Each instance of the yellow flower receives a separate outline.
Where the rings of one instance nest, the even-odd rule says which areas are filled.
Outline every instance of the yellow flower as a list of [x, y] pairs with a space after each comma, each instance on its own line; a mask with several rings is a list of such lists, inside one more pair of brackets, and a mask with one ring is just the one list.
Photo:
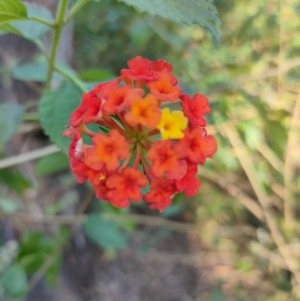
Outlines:
[[163, 140], [172, 139], [179, 139], [184, 137], [183, 131], [187, 125], [187, 119], [188, 118], [184, 117], [183, 112], [179, 111], [173, 111], [171, 112], [169, 108], [164, 108], [162, 111], [162, 115], [160, 123], [158, 124], [156, 128], [160, 130], [161, 134]]

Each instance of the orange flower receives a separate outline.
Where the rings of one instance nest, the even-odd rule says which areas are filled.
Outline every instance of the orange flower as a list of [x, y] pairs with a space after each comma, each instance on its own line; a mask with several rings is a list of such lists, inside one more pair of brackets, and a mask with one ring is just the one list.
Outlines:
[[106, 96], [106, 101], [103, 106], [103, 110], [108, 114], [112, 114], [121, 112], [125, 107], [125, 99], [127, 92], [132, 89], [129, 85], [125, 85], [119, 88], [117, 87], [108, 91], [107, 92], [105, 96]]
[[149, 94], [144, 98], [142, 98], [144, 91], [137, 89], [135, 89], [128, 92], [126, 100], [130, 110], [124, 117], [127, 123], [131, 125], [131, 126], [135, 126], [139, 124], [148, 128], [153, 128], [160, 122], [161, 116], [161, 112], [158, 107], [158, 101], [153, 95]]
[[134, 202], [138, 202], [142, 199], [142, 195], [140, 189], [146, 186], [148, 182], [146, 177], [139, 171], [135, 169], [131, 168], [124, 168], [121, 173], [115, 174], [108, 178], [106, 184], [110, 190], [107, 195], [111, 203], [118, 207], [128, 207], [130, 199], [134, 201]]
[[92, 139], [94, 146], [87, 147], [85, 151], [85, 163], [91, 168], [96, 170], [100, 170], [104, 167], [109, 171], [116, 170], [119, 166], [119, 159], [126, 159], [129, 155], [129, 146], [127, 140], [120, 134], [118, 130], [111, 130], [107, 137], [106, 135], [99, 133], [94, 135]]
[[180, 179], [186, 172], [187, 164], [186, 166], [186, 161], [182, 160], [180, 156], [172, 146], [171, 142], [168, 140], [164, 141], [158, 141], [152, 146], [148, 152], [148, 157], [152, 165], [151, 170], [154, 176], [158, 178], [162, 177], [165, 173], [171, 179]]
[[157, 76], [159, 76], [157, 80], [146, 83], [146, 85], [154, 96], [163, 101], [177, 101], [181, 93], [181, 89], [177, 86], [177, 79], [166, 70], [162, 70], [164, 71], [159, 72]]

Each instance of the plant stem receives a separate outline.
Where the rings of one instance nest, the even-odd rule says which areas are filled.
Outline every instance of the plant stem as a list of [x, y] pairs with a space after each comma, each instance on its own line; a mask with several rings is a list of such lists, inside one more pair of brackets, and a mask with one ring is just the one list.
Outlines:
[[64, 16], [67, 8], [68, 2], [68, 0], [60, 0], [58, 7], [57, 12], [56, 18], [54, 26], [54, 32], [50, 53], [49, 64], [45, 86], [45, 90], [48, 91], [51, 85], [52, 77], [55, 66], [55, 62], [59, 44], [62, 31], [62, 30], [64, 26]]
[[87, 92], [88, 90], [85, 86], [83, 82], [80, 79], [70, 72], [69, 72], [63, 68], [57, 65], [55, 65], [53, 69], [54, 70], [55, 70], [65, 77], [69, 79], [71, 81], [83, 92]]
[[68, 15], [65, 20], [65, 24], [69, 22], [75, 15], [84, 5], [90, 1], [91, 0], [83, 0], [85, 1], [78, 2], [72, 7]]

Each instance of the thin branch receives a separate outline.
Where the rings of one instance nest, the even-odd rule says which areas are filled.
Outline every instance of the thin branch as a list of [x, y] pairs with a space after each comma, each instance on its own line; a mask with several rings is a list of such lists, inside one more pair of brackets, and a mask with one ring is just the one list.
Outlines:
[[[100, 217], [119, 223], [125, 223], [130, 221], [145, 225], [157, 227], [163, 227], [173, 231], [183, 232], [192, 231], [198, 231], [194, 224], [188, 223], [179, 222], [167, 220], [163, 218], [154, 216], [150, 216], [135, 214], [118, 215], [114, 214], [104, 213]], [[28, 213], [23, 213], [19, 212], [14, 214], [5, 214], [1, 213], [0, 216], [2, 218], [11, 219], [15, 219], [19, 221], [30, 223], [58, 224], [67, 224], [71, 225], [76, 224], [80, 225], [80, 224], [84, 223], [88, 215], [83, 214], [73, 215], [36, 215]]]
[[0, 160], [0, 169], [10, 167], [19, 164], [34, 160], [53, 153], [60, 151], [58, 147], [54, 145], [51, 145], [35, 150], [19, 154], [20, 155], [13, 156]]
[[254, 200], [246, 194], [236, 185], [229, 182], [223, 177], [221, 177], [217, 174], [212, 171], [205, 168], [201, 166], [198, 173], [202, 177], [206, 178], [212, 182], [216, 183], [219, 186], [223, 189], [227, 191], [229, 194], [235, 198], [244, 206], [259, 220], [264, 221], [264, 215], [262, 210], [260, 206], [256, 202], [255, 200]]
[[257, 149], [261, 154], [269, 163], [273, 168], [281, 174], [283, 173], [283, 168], [284, 164], [276, 154], [270, 148], [269, 146], [264, 143], [260, 143], [257, 145]]
[[284, 214], [285, 222], [287, 223], [294, 219], [294, 210], [292, 201], [293, 195], [291, 192], [291, 188], [293, 180], [294, 173], [295, 167], [295, 161], [292, 153], [295, 151], [295, 147], [299, 138], [300, 128], [298, 122], [300, 119], [300, 89], [299, 91], [291, 121], [290, 128], [288, 132], [288, 136], [286, 150], [283, 175], [284, 177], [284, 190], [283, 194], [284, 204]]

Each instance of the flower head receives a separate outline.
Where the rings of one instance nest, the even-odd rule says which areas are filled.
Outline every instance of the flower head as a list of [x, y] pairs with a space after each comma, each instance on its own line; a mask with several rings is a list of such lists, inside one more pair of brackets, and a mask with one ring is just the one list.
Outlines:
[[[184, 192], [187, 197], [197, 194], [200, 186], [200, 181], [197, 177], [198, 164], [204, 164], [207, 158], [211, 158], [217, 149], [216, 139], [205, 131], [206, 121], [203, 116], [211, 112], [207, 98], [198, 93], [192, 97], [182, 92], [177, 79], [172, 73], [172, 66], [164, 60], [151, 61], [139, 56], [128, 62], [128, 69], [121, 69], [121, 76], [111, 81], [100, 84], [87, 93], [83, 94], [82, 101], [78, 107], [71, 115], [68, 127], [62, 135], [72, 137], [69, 149], [70, 167], [79, 183], [89, 180], [95, 191], [96, 197], [120, 208], [127, 208], [131, 201], [136, 202], [143, 200], [153, 209], [161, 211], [171, 205], [173, 196], [180, 192]], [[167, 103], [179, 100], [182, 110], [171, 110]], [[151, 186], [149, 192], [143, 195], [142, 191], [147, 185]]]

